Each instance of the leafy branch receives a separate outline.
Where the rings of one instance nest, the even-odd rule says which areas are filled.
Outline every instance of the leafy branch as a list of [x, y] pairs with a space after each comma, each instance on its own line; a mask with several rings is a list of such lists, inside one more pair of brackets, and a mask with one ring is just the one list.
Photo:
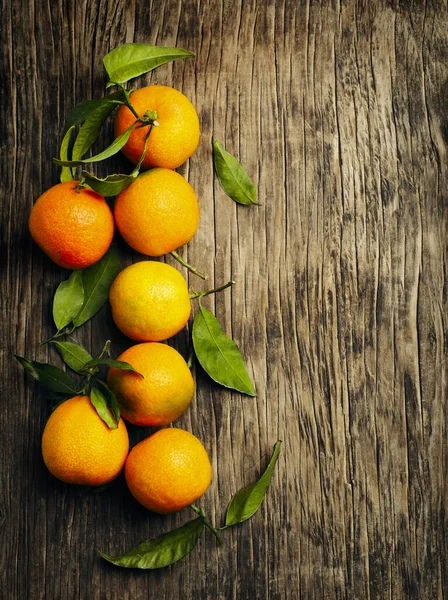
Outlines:
[[38, 362], [16, 355], [17, 359], [28, 373], [49, 391], [58, 394], [52, 398], [59, 400], [64, 400], [75, 395], [89, 395], [91, 402], [101, 419], [112, 429], [117, 428], [120, 417], [120, 410], [116, 396], [98, 376], [101, 366], [136, 372], [130, 364], [124, 361], [115, 360], [110, 358], [110, 341], [108, 340], [100, 353], [95, 359], [81, 346], [71, 342], [64, 342], [54, 341], [61, 358], [69, 368], [83, 378], [75, 380], [63, 370], [51, 364]]
[[[149, 110], [140, 116], [133, 106], [130, 97], [132, 90], [125, 88], [124, 84], [130, 79], [152, 70], [162, 64], [178, 59], [193, 57], [194, 53], [176, 48], [165, 48], [143, 44], [124, 44], [112, 50], [103, 60], [109, 79], [107, 87], [117, 86], [119, 90], [100, 99], [81, 102], [70, 113], [66, 121], [67, 131], [61, 144], [60, 157], [52, 160], [62, 168], [60, 181], [70, 181], [73, 177], [72, 169], [87, 163], [96, 163], [107, 159], [118, 153], [126, 144], [134, 128], [150, 126], [149, 133], [153, 126], [158, 126], [156, 110]], [[120, 135], [103, 151], [89, 158], [83, 158], [95, 142], [105, 121], [116, 108], [124, 105], [129, 109], [136, 119], [127, 130]], [[90, 173], [84, 171], [82, 185], [87, 185], [105, 197], [115, 196], [132, 182], [138, 174], [144, 153], [138, 166], [130, 175], [112, 174], [103, 179], [98, 179]], [[73, 146], [70, 160], [68, 155], [71, 135], [73, 130], [78, 124], [80, 127]]]
[[[165, 567], [182, 559], [194, 549], [205, 527], [211, 531], [220, 546], [222, 541], [219, 531], [207, 520], [204, 510], [191, 504], [192, 510], [199, 516], [181, 527], [161, 535], [153, 540], [144, 541], [134, 548], [118, 556], [111, 556], [99, 551], [100, 556], [114, 565], [125, 568], [135, 568], [151, 570]], [[253, 516], [261, 505], [266, 495], [280, 452], [281, 442], [277, 441], [267, 468], [258, 480], [237, 492], [231, 499], [226, 515], [226, 525], [219, 529], [223, 530], [245, 521]]]

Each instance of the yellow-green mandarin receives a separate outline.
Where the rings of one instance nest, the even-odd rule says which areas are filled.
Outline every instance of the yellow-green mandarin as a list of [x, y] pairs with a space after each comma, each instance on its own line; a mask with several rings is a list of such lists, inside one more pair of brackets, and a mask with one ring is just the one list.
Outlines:
[[187, 283], [183, 276], [174, 268], [166, 264], [152, 261], [143, 261], [129, 266], [119, 273], [110, 289], [110, 300], [114, 322], [125, 335], [137, 341], [163, 341], [173, 336], [185, 326], [191, 313], [191, 305]]

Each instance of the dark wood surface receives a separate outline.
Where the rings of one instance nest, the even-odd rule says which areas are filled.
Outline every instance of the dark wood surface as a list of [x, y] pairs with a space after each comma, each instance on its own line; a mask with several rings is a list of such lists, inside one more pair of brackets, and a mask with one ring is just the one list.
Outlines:
[[[1, 598], [9, 599], [288, 599], [448, 598], [447, 473], [447, 263], [448, 13], [446, 0], [258, 1], [99, 0], [81, 1], [2, 0], [1, 133], [1, 250], [2, 264], [0, 541]], [[198, 370], [196, 399], [176, 424], [194, 432], [210, 450], [215, 481], [200, 504], [219, 525], [232, 492], [257, 477], [277, 439], [283, 439], [283, 451], [265, 504], [251, 521], [226, 532], [222, 549], [207, 534], [185, 561], [158, 572], [122, 571], [102, 562], [95, 549], [118, 553], [190, 519], [188, 511], [169, 517], [156, 516], [137, 506], [121, 482], [102, 494], [61, 484], [47, 473], [40, 454], [40, 436], [50, 409], [44, 395], [13, 360], [13, 353], [58, 362], [55, 351], [37, 344], [52, 333], [50, 299], [65, 274], [35, 247], [27, 230], [27, 216], [36, 197], [59, 180], [51, 159], [57, 152], [65, 116], [78, 101], [103, 96], [106, 81], [100, 60], [112, 47], [127, 40], [177, 46], [196, 51], [196, 59], [164, 66], [133, 85], [157, 82], [181, 89], [196, 105], [203, 130], [198, 151], [181, 171], [198, 192], [202, 213], [198, 234], [181, 254], [208, 273], [213, 284], [235, 279], [234, 288], [206, 301], [242, 349], [259, 392], [256, 400], [217, 388]], [[225, 197], [212, 172], [211, 138], [217, 138], [244, 163], [256, 183], [262, 207], [241, 208]], [[114, 327], [106, 309], [74, 337], [95, 353], [109, 336], [116, 355], [129, 344]], [[101, 174], [129, 168], [123, 158], [97, 168]], [[185, 331], [171, 342], [186, 355], [189, 334]], [[123, 265], [142, 258], [122, 245]], [[132, 431], [133, 443], [147, 435], [148, 430]], [[98, 149], [111, 137], [110, 125], [103, 133]]]

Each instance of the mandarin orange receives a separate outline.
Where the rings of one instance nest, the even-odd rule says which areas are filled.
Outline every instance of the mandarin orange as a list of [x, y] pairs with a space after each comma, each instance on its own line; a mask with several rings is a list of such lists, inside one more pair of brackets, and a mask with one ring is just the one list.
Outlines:
[[116, 395], [120, 404], [121, 414], [127, 421], [140, 426], [160, 426], [169, 424], [183, 413], [189, 405], [193, 397], [195, 388], [193, 378], [187, 364], [181, 355], [173, 348], [165, 344], [150, 342], [135, 345], [121, 354], [117, 359], [128, 363], [138, 372], [110, 368], [107, 380], [109, 387]]
[[131, 451], [125, 464], [125, 475], [127, 484], [133, 496], [144, 506], [150, 510], [163, 514], [175, 512], [190, 505], [205, 493], [212, 480], [212, 468], [207, 452], [201, 442], [189, 432], [176, 428], [161, 429], [135, 446]]
[[110, 246], [114, 233], [114, 221], [112, 213], [103, 196], [87, 188], [76, 188], [78, 182], [72, 181], [55, 185], [41, 195], [32, 208], [29, 219], [29, 229], [34, 240], [49, 257], [57, 264], [68, 269], [83, 269], [93, 264], [102, 258]]
[[109, 297], [112, 310], [112, 316], [117, 327], [127, 336], [137, 341], [163, 341], [173, 336], [185, 326], [191, 313], [191, 305], [187, 283], [183, 276], [174, 268], [167, 264], [151, 261], [143, 261], [131, 265], [119, 273], [111, 287]]
[[129, 443], [127, 430], [122, 418], [116, 429], [110, 429], [98, 415], [88, 396], [75, 396], [59, 405], [51, 415], [44, 429], [42, 440], [42, 452], [44, 461], [48, 469], [56, 478], [68, 483], [96, 486], [105, 484], [116, 478], [123, 468], [129, 449]]
[[[130, 100], [137, 114], [143, 117], [147, 111], [156, 111], [158, 126], [152, 127], [142, 168], [147, 169], [151, 167], [164, 167], [170, 169], [175, 169], [185, 162], [195, 151], [199, 143], [200, 129], [198, 116], [194, 107], [188, 98], [178, 90], [167, 86], [157, 85], [152, 85], [133, 91]], [[134, 129], [122, 151], [133, 164], [137, 164], [143, 152], [146, 136], [150, 125]], [[135, 116], [125, 105], [119, 107], [115, 120], [115, 138], [125, 132], [135, 121]]]
[[114, 215], [117, 226], [125, 241], [134, 249], [143, 254], [156, 257], [170, 252], [189, 242], [197, 230], [199, 218], [199, 207], [195, 193], [191, 185], [177, 172], [168, 169], [158, 168], [143, 173], [129, 186], [122, 191], [117, 197], [114, 209]]

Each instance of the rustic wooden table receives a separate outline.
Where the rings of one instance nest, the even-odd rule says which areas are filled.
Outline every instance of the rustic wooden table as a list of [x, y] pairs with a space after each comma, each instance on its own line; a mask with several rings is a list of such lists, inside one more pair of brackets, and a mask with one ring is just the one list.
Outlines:
[[[2, 377], [0, 510], [2, 597], [8, 600], [63, 599], [324, 599], [448, 598], [447, 473], [447, 263], [448, 13], [446, 0], [203, 1], [199, 0], [46, 2], [39, 0], [2, 1], [1, 135]], [[191, 409], [176, 422], [201, 437], [210, 453], [216, 478], [201, 504], [219, 525], [231, 493], [260, 474], [277, 439], [283, 439], [283, 450], [267, 499], [252, 521], [228, 531], [221, 549], [208, 534], [186, 560], [162, 571], [148, 572], [119, 570], [101, 561], [96, 548], [115, 554], [188, 520], [188, 511], [169, 517], [156, 516], [137, 506], [122, 483], [99, 494], [61, 484], [47, 473], [40, 454], [40, 437], [50, 409], [45, 397], [13, 359], [14, 352], [43, 361], [59, 361], [54, 350], [37, 344], [52, 333], [51, 300], [58, 283], [68, 275], [40, 252], [30, 239], [26, 221], [34, 199], [59, 179], [51, 160], [57, 152], [66, 114], [79, 101], [103, 96], [106, 79], [100, 61], [110, 48], [127, 40], [187, 48], [197, 53], [195, 59], [166, 65], [133, 83], [159, 82], [181, 89], [196, 105], [202, 126], [201, 146], [181, 172], [197, 190], [202, 212], [199, 232], [182, 255], [206, 271], [217, 285], [234, 278], [234, 288], [206, 301], [243, 351], [259, 392], [256, 400], [218, 388], [197, 370], [197, 394]], [[226, 198], [212, 172], [211, 139], [217, 138], [241, 159], [256, 182], [262, 207], [245, 208]], [[115, 356], [130, 343], [118, 334], [106, 309], [74, 337], [94, 352], [110, 337]], [[125, 159], [116, 158], [97, 172], [129, 169]], [[189, 337], [186, 331], [172, 341], [186, 355]], [[141, 257], [122, 246], [123, 266]], [[133, 443], [149, 432], [133, 431]], [[110, 137], [110, 128], [103, 133], [99, 147]]]

